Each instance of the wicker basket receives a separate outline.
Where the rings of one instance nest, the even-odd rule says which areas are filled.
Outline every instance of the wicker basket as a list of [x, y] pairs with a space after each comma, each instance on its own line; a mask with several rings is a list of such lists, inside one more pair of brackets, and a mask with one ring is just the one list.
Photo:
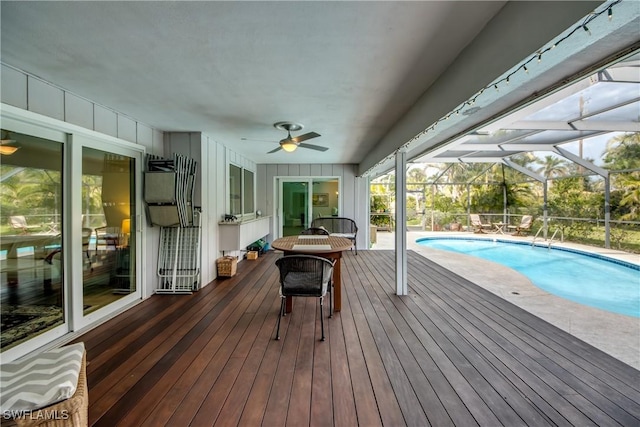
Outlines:
[[247, 259], [250, 260], [256, 260], [258, 257], [258, 252], [256, 251], [248, 251], [247, 254]]
[[224, 256], [216, 260], [217, 268], [217, 275], [220, 277], [231, 277], [235, 275], [237, 268], [237, 258], [230, 256]]

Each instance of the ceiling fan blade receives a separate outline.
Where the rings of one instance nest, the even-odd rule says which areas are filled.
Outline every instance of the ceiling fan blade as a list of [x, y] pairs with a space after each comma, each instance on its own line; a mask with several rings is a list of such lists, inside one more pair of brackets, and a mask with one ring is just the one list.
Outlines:
[[295, 137], [291, 138], [292, 141], [296, 142], [300, 142], [314, 138], [321, 136], [321, 135], [315, 132], [311, 132]]
[[275, 140], [268, 140], [260, 139], [244, 138], [245, 137], [241, 138], [242, 141], [259, 142], [267, 142], [276, 143], [279, 141]]
[[266, 153], [269, 154], [274, 153], [280, 150], [282, 150], [282, 149], [279, 145], [278, 147]]
[[311, 144], [301, 143], [300, 142], [299, 147], [311, 149], [319, 151], [323, 151], [323, 152], [328, 150], [328, 147], [325, 147]]

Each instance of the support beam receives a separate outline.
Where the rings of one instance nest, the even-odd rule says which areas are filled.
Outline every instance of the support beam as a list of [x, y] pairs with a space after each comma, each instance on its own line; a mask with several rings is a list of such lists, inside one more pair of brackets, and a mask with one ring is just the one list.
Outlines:
[[543, 183], [543, 237], [546, 242], [548, 235], [548, 181], [545, 179]]
[[396, 205], [395, 212], [396, 216], [395, 229], [395, 244], [396, 266], [396, 295], [408, 295], [407, 272], [407, 254], [406, 250], [407, 246], [406, 223], [406, 168], [407, 164], [406, 159], [406, 152], [403, 150], [397, 150], [395, 157], [396, 187]]
[[599, 167], [560, 147], [555, 147], [555, 151], [562, 156], [599, 175], [604, 178], [605, 188], [605, 199], [604, 203], [605, 219], [605, 248], [610, 248], [610, 175], [608, 170]]
[[592, 163], [560, 147], [554, 147], [554, 151], [562, 156], [599, 175], [605, 178], [609, 178], [609, 171], [600, 167], [599, 167]]
[[514, 162], [509, 159], [505, 159], [504, 162], [505, 164], [523, 174], [543, 184], [543, 236], [545, 240], [547, 239], [548, 227], [548, 209], [547, 205], [548, 195], [548, 182], [545, 177], [534, 172]]
[[608, 176], [604, 178], [605, 188], [604, 215], [605, 213], [605, 248], [610, 248], [610, 188], [610, 177]]
[[509, 159], [504, 159], [503, 162], [508, 166], [525, 175], [526, 175], [535, 180], [542, 183], [546, 181], [545, 177], [534, 172], [516, 163]]

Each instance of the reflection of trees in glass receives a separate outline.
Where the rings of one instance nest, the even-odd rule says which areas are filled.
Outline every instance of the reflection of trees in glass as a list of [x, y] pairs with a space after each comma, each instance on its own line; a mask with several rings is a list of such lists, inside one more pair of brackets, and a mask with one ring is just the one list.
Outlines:
[[82, 178], [82, 211], [84, 215], [84, 219], [83, 226], [93, 228], [105, 225], [103, 216], [102, 199], [102, 177], [95, 175], [88, 175], [84, 174]]
[[59, 207], [61, 202], [60, 187], [60, 173], [56, 171], [18, 167], [3, 165], [0, 170], [1, 176], [6, 177], [2, 182], [2, 190], [0, 197], [3, 216], [18, 215], [52, 215], [59, 214]]

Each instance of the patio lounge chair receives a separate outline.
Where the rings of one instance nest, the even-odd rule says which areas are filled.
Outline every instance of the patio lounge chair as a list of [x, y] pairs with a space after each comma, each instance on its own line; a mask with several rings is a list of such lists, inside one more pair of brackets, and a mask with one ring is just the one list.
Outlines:
[[[285, 301], [286, 297], [316, 297], [320, 299], [321, 341], [325, 340], [324, 330], [323, 309], [323, 301], [327, 291], [331, 291], [334, 262], [325, 258], [311, 255], [291, 255], [280, 258], [276, 262], [280, 272], [280, 290], [281, 304], [277, 327], [276, 340], [280, 340], [280, 322], [285, 313]], [[330, 295], [330, 316], [332, 312], [331, 301]]]
[[480, 218], [479, 214], [471, 214], [469, 215], [471, 224], [474, 228], [474, 233], [486, 233], [485, 229], [490, 230], [493, 228], [492, 224], [488, 223], [483, 223]]
[[24, 235], [32, 230], [40, 229], [40, 225], [28, 225], [25, 216], [20, 215], [16, 216], [10, 216], [10, 224], [12, 228], [16, 230], [20, 230]]
[[521, 223], [518, 225], [510, 225], [509, 224], [508, 229], [512, 229], [516, 231], [512, 234], [515, 235], [522, 235], [523, 232], [528, 232], [532, 226], [533, 218], [531, 215], [524, 215], [521, 220]]

